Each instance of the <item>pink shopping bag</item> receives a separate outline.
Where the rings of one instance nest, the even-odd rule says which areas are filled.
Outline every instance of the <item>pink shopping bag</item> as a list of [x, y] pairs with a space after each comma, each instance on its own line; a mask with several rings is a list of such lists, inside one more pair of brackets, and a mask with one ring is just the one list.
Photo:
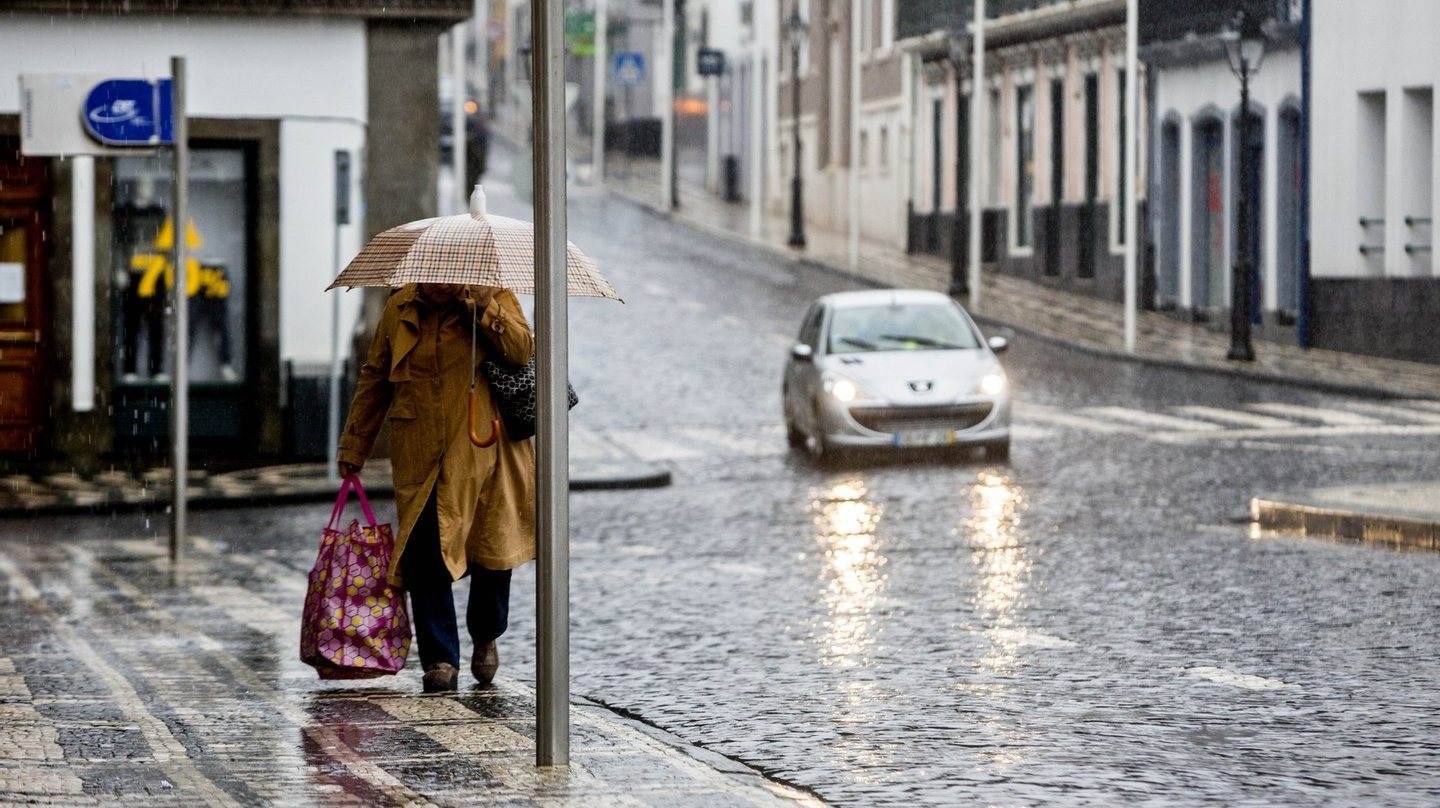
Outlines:
[[[316, 562], [309, 575], [309, 584], [303, 611], [300, 642], [302, 661], [316, 668], [321, 679], [358, 679], [395, 674], [403, 668], [409, 651], [411, 628], [404, 596], [387, 582], [394, 544], [390, 523], [378, 525], [358, 476], [350, 476], [342, 482], [331, 518], [325, 529]], [[358, 496], [367, 524], [354, 520], [347, 527], [339, 528], [351, 489]]]

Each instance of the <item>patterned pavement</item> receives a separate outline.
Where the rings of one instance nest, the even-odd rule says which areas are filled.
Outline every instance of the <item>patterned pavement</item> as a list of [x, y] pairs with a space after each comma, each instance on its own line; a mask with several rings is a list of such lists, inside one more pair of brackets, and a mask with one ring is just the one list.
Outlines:
[[186, 563], [173, 569], [152, 540], [29, 543], [6, 539], [0, 541], [0, 600], [7, 604], [0, 625], [0, 804], [187, 806], [299, 805], [718, 806], [820, 805], [813, 798], [586, 701], [572, 703], [572, 765], [544, 770], [533, 765], [535, 699], [531, 688], [504, 675], [495, 687], [476, 687], [465, 674], [458, 696], [422, 696], [414, 663], [398, 677], [361, 683], [322, 683], [298, 660], [295, 635], [305, 576], [284, 562], [199, 541]]

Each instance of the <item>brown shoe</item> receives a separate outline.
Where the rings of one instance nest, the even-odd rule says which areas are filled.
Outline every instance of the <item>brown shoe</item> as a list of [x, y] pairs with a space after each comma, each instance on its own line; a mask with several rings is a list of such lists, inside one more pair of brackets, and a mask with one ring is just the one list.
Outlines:
[[458, 669], [448, 663], [436, 663], [425, 668], [423, 679], [423, 691], [427, 693], [448, 692], [456, 691], [458, 686]]
[[472, 657], [472, 673], [478, 682], [484, 684], [490, 684], [496, 676], [500, 663], [496, 641], [492, 641], [476, 649]]

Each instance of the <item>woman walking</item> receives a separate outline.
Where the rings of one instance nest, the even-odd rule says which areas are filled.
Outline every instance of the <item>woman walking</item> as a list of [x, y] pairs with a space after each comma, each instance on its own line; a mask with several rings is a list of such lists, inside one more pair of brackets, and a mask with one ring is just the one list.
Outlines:
[[[492, 682], [500, 663], [496, 641], [507, 629], [511, 570], [534, 558], [534, 455], [531, 441], [512, 441], [502, 433], [495, 445], [479, 449], [470, 440], [467, 408], [473, 358], [478, 364], [487, 358], [522, 366], [532, 357], [533, 337], [514, 293], [506, 289], [448, 284], [414, 284], [398, 288], [389, 298], [358, 379], [356, 390], [337, 456], [342, 477], [357, 473], [367, 460], [387, 413], [398, 519], [391, 581], [409, 591], [426, 692], [456, 690], [461, 650], [451, 583], [467, 574], [472, 578], [466, 621], [474, 646], [470, 669], [480, 683]], [[484, 433], [498, 416], [487, 385], [479, 384], [476, 420]]]

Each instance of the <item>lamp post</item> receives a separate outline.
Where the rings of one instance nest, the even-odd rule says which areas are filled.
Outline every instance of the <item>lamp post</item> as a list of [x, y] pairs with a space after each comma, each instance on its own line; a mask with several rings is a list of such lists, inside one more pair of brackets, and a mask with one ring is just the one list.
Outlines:
[[791, 74], [794, 164], [794, 172], [792, 180], [791, 229], [788, 241], [789, 246], [799, 248], [806, 247], [803, 217], [803, 192], [800, 117], [801, 94], [800, 85], [800, 50], [808, 35], [808, 25], [801, 16], [797, 0], [786, 24], [792, 59], [792, 69]]
[[967, 192], [969, 180], [968, 143], [963, 151], [958, 145], [959, 138], [967, 136], [967, 124], [962, 89], [963, 78], [961, 70], [971, 46], [969, 35], [964, 31], [952, 31], [947, 38], [948, 56], [955, 75], [955, 94], [957, 109], [957, 144], [955, 166], [956, 210], [952, 225], [950, 296], [969, 295], [968, 273], [965, 260], [969, 253], [967, 224], [965, 220]]
[[1242, 10], [1237, 12], [1231, 27], [1221, 34], [1232, 71], [1240, 81], [1241, 99], [1237, 138], [1240, 150], [1235, 255], [1232, 276], [1231, 317], [1231, 345], [1226, 359], [1240, 361], [1253, 361], [1255, 357], [1251, 337], [1252, 300], [1251, 295], [1253, 282], [1251, 209], [1253, 196], [1254, 156], [1250, 141], [1249, 80], [1259, 69], [1264, 56], [1265, 43], [1259, 20]]

